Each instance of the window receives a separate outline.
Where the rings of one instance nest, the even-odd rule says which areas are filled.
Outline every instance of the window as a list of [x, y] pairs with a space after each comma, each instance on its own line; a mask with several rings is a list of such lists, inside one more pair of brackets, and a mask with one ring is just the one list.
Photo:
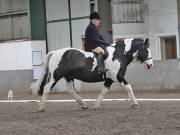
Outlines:
[[93, 12], [95, 11], [95, 0], [90, 0], [90, 11]]
[[121, 23], [143, 23], [143, 1], [145, 0], [112, 0], [111, 4], [112, 6], [112, 16], [113, 22], [114, 24]]
[[90, 0], [90, 11], [91, 13], [95, 11], [98, 11], [98, 0]]
[[161, 44], [161, 59], [176, 59], [177, 58], [177, 54], [176, 50], [177, 52], [176, 45], [176, 37], [174, 36], [170, 37], [162, 37], [160, 38]]
[[29, 37], [28, 28], [27, 8], [27, 0], [0, 0], [0, 41], [14, 40], [19, 39], [26, 39]]

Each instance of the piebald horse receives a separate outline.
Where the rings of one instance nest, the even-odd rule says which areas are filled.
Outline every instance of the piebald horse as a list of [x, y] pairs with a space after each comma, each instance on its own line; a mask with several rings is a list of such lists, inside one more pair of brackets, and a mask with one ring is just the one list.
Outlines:
[[[35, 90], [42, 98], [40, 104], [39, 111], [41, 112], [45, 111], [45, 103], [49, 92], [61, 78], [65, 78], [65, 79], [69, 84], [73, 84], [74, 79], [80, 80], [84, 82], [104, 82], [104, 86], [97, 98], [97, 100], [94, 107], [95, 109], [100, 108], [101, 101], [102, 101], [104, 96], [107, 92], [113, 82], [115, 82], [123, 86], [127, 91], [129, 98], [129, 100], [133, 107], [138, 107], [138, 104], [133, 92], [131, 85], [125, 80], [124, 76], [126, 72], [127, 66], [134, 60], [140, 61], [140, 63], [144, 63], [145, 68], [149, 69], [153, 66], [153, 62], [149, 46], [149, 41], [147, 38], [145, 41], [141, 39], [122, 39], [107, 47], [107, 50], [109, 54], [105, 61], [105, 66], [107, 70], [106, 75], [100, 74], [97, 71], [97, 60], [94, 53], [90, 52], [86, 52], [82, 50], [73, 48], [66, 48], [50, 52], [47, 54], [43, 65], [44, 69], [41, 78], [37, 82]], [[68, 90], [73, 97], [74, 97], [77, 102], [82, 109], [86, 109], [88, 108], [82, 98], [78, 95], [74, 89]]]

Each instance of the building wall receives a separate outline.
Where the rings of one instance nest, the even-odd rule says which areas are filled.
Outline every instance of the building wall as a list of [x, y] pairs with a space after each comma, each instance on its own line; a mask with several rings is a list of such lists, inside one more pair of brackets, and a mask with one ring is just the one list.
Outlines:
[[82, 37], [85, 33], [85, 29], [86, 29], [88, 22], [89, 24], [89, 19], [82, 19], [78, 20], [73, 20], [72, 23], [72, 36], [73, 48], [77, 48], [82, 49]]
[[45, 17], [46, 19], [45, 12], [45, 1], [43, 0], [28, 0], [28, 6], [29, 12], [28, 10], [29, 23], [28, 21], [29, 25], [29, 26], [31, 30], [31, 38], [29, 39], [34, 40], [45, 40], [46, 38], [46, 26], [45, 19], [46, 21]]
[[115, 40], [117, 38], [128, 38], [132, 37], [130, 38], [135, 37], [144, 37], [145, 33], [144, 26], [145, 28], [144, 23], [124, 23], [122, 24], [112, 24], [113, 32], [113, 39]]
[[15, 92], [20, 92], [20, 90], [27, 91], [29, 88], [30, 81], [33, 79], [33, 75], [32, 58], [32, 54], [31, 43], [28, 41], [24, 41], [26, 42], [18, 42], [4, 43], [0, 43], [0, 96], [7, 93], [8, 90], [11, 89]]
[[[179, 41], [179, 45], [180, 43], [180, 1], [178, 0], [177, 1], [177, 6], [178, 20], [178, 36], [179, 38], [178, 37]], [[180, 46], [179, 48], [179, 53], [180, 51]], [[179, 55], [180, 57], [180, 54]]]
[[2, 43], [0, 45], [0, 71], [11, 70], [27, 70], [32, 69], [32, 56], [31, 43], [28, 41], [24, 41], [26, 42], [20, 42]]
[[30, 93], [30, 84], [34, 79], [38, 79], [42, 72], [43, 57], [45, 56], [46, 52], [46, 42], [44, 41], [18, 41], [14, 42], [15, 41], [12, 42], [0, 43], [0, 96], [5, 95], [6, 95], [8, 90], [11, 89], [16, 93]]
[[68, 47], [81, 48], [82, 41], [81, 36], [85, 34], [84, 33], [86, 27], [89, 22], [88, 15], [89, 17], [90, 9], [90, 1], [88, 0], [60, 0], [62, 1], [56, 0], [46, 0], [46, 15], [47, 21], [46, 19], [47, 27], [47, 35], [48, 47], [48, 51], [56, 50], [61, 48]]
[[[177, 8], [177, 0], [170, 0], [172, 1], [166, 0], [147, 0], [148, 8], [148, 21], [147, 25], [148, 31], [148, 38], [149, 36], [151, 40], [150, 40], [153, 57], [156, 59], [160, 59], [161, 55], [159, 39], [160, 36], [164, 36], [175, 35], [177, 39], [177, 48], [179, 48], [178, 31], [178, 27]], [[178, 58], [179, 56], [179, 50], [178, 52]]]
[[131, 63], [133, 64], [129, 65], [126, 76], [125, 76], [127, 79], [132, 85], [136, 90], [175, 90], [179, 90], [180, 88], [180, 78], [179, 80], [180, 72], [180, 61], [179, 59], [176, 59], [172, 60], [160, 60], [154, 61], [154, 66], [153, 68], [149, 70], [145, 69], [144, 68], [143, 64], [135, 63]]
[[21, 95], [29, 93], [31, 93], [30, 86], [30, 84], [33, 80], [33, 70], [31, 69], [27, 69], [29, 70], [13, 70], [7, 71], [9, 70], [4, 71], [0, 71], [0, 98], [1, 96], [5, 96], [9, 93], [8, 92], [10, 89], [13, 90], [14, 94], [14, 96]]
[[69, 16], [69, 12], [68, 7], [69, 7], [68, 2], [68, 0], [45, 0], [46, 10], [46, 17], [47, 31], [47, 35], [48, 51], [56, 50], [62, 48], [66, 47], [70, 47], [70, 36], [69, 31], [70, 33], [69, 26], [69, 19], [68, 21]]
[[46, 41], [44, 40], [37, 40], [35, 41], [31, 41], [32, 54], [32, 58], [33, 74], [33, 79], [39, 79], [42, 73], [43, 67], [43, 63], [46, 53]]
[[105, 0], [98, 0], [98, 11], [101, 16], [102, 19], [101, 24], [100, 30], [101, 34], [103, 37], [108, 43], [112, 43], [112, 20], [111, 16], [112, 18], [111, 13], [111, 1], [107, 0], [103, 1]]
[[0, 41], [12, 40], [21, 39], [29, 39], [30, 37], [30, 30], [28, 26], [28, 16], [27, 18], [28, 10], [27, 12], [28, 6], [28, 0], [0, 0]]
[[70, 42], [69, 27], [69, 22], [67, 21], [63, 21], [59, 22], [52, 22], [47, 24], [47, 37], [48, 47], [48, 51], [56, 50], [62, 48], [66, 47], [70, 47]]

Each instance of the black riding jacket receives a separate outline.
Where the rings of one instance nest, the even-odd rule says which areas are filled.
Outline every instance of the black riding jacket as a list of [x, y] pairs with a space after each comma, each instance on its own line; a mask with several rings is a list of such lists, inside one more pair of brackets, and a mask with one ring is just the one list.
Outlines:
[[98, 29], [96, 27], [91, 21], [90, 23], [87, 27], [85, 33], [85, 46], [84, 44], [85, 51], [92, 51], [90, 50], [97, 48], [95, 47], [100, 47], [104, 48], [110, 45], [104, 40], [100, 34]]

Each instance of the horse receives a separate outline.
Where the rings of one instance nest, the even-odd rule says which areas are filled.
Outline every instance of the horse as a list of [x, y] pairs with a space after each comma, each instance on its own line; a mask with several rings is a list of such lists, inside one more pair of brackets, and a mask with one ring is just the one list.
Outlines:
[[34, 92], [35, 90], [39, 96], [43, 96], [40, 102], [39, 112], [45, 112], [45, 104], [48, 94], [60, 79], [64, 78], [73, 89], [67, 91], [74, 97], [76, 101], [79, 105], [81, 109], [87, 109], [88, 107], [86, 104], [74, 89], [73, 83], [75, 79], [80, 80], [84, 82], [104, 82], [104, 85], [95, 103], [94, 109], [100, 108], [101, 101], [102, 101], [104, 96], [108, 91], [114, 82], [124, 87], [127, 92], [129, 97], [129, 101], [134, 108], [138, 108], [138, 103], [134, 94], [131, 86], [124, 77], [126, 72], [127, 66], [134, 60], [141, 62], [139, 63], [144, 63], [144, 67], [147, 69], [153, 68], [153, 61], [149, 45], [149, 38], [145, 39], [146, 40], [135, 38], [129, 39], [121, 39], [106, 48], [109, 54], [107, 58], [104, 61], [106, 69], [106, 74], [99, 74], [97, 70], [97, 63], [96, 54], [92, 52], [86, 52], [82, 50], [74, 48], [65, 48], [54, 51], [49, 52], [46, 56], [43, 65], [43, 72], [41, 77], [36, 83], [36, 88], [34, 88]]

